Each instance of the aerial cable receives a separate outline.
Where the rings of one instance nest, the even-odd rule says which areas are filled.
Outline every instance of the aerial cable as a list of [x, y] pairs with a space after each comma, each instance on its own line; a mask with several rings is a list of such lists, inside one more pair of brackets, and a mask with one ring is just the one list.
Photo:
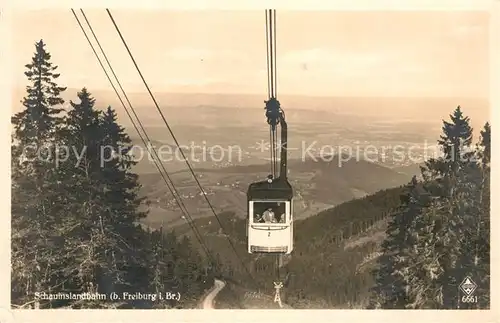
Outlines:
[[274, 86], [274, 48], [273, 41], [274, 35], [273, 31], [274, 27], [272, 17], [272, 11], [270, 11], [269, 18], [269, 24], [270, 28], [269, 33], [270, 39], [269, 37], [270, 47], [269, 45], [270, 51], [270, 58], [271, 56], [270, 69], [271, 89], [271, 97], [275, 97]]
[[269, 23], [267, 17], [267, 9], [265, 12], [266, 17], [265, 21], [266, 25], [266, 53], [267, 73], [268, 71], [267, 75], [268, 99], [271, 98], [271, 81], [269, 77], [270, 65], [270, 59], [269, 40], [269, 31], [268, 33], [269, 27]]
[[268, 81], [268, 94], [269, 98], [277, 98], [277, 79], [276, 56], [276, 9], [267, 9], [266, 12], [266, 37], [267, 59]]
[[187, 213], [187, 208], [183, 202], [180, 195], [175, 187], [175, 186], [157, 153], [153, 146], [151, 145], [151, 141], [146, 131], [134, 109], [129, 99], [113, 69], [111, 64], [108, 59], [94, 31], [83, 10], [84, 9], [80, 9], [84, 18], [100, 49], [109, 67], [128, 104], [133, 113], [137, 120], [147, 140], [148, 144], [148, 148], [151, 147], [154, 154], [158, 161], [159, 161], [162, 168], [167, 177], [169, 182], [172, 183], [172, 188], [174, 192], [171, 192], [174, 197], [180, 203], [179, 207]]
[[[154, 104], [160, 114], [163, 121], [167, 127], [182, 156], [195, 180], [212, 212], [217, 220], [222, 230], [225, 231], [223, 226], [214, 208], [210, 202], [193, 169], [185, 155], [169, 124], [168, 123], [148, 85], [139, 68], [131, 52], [129, 47], [122, 34], [109, 9], [106, 10], [116, 30], [134, 65], [146, 88], [153, 101]], [[240, 257], [234, 245], [227, 235], [227, 239], [231, 247], [245, 270], [248, 274], [253, 280], [254, 284], [256, 284], [251, 274]]]
[[[212, 255], [203, 241], [199, 232], [196, 227], [191, 223], [192, 219], [187, 210], [182, 200], [177, 198], [178, 193], [173, 182], [169, 176], [168, 173], [158, 157], [154, 148], [152, 148], [161, 164], [165, 175], [162, 172], [155, 159], [153, 161], [159, 172], [177, 203], [179, 207], [189, 220], [187, 222], [195, 234], [195, 236], [202, 247], [207, 257], [212, 264], [214, 262]], [[73, 9], [71, 9], [73, 14], [95, 55], [114, 91], [120, 101], [132, 123], [140, 138], [146, 147], [149, 147], [143, 137], [121, 97], [113, 83], [87, 34], [75, 12]], [[149, 145], [151, 142], [134, 109], [112, 67], [92, 27], [83, 10], [84, 9], [80, 9], [84, 18], [106, 61], [115, 79], [138, 122], [146, 137]]]
[[[178, 193], [172, 180], [171, 179], [153, 147], [146, 144], [146, 142], [135, 124], [133, 119], [128, 111], [121, 98], [109, 77], [99, 57], [95, 51], [93, 46], [87, 36], [87, 38], [97, 58], [115, 91], [129, 117], [140, 137], [146, 147], [151, 147], [162, 167], [165, 174], [164, 175], [153, 157], [153, 161], [168, 188], [182, 212], [188, 219], [188, 223], [195, 234], [195, 236], [202, 247], [209, 261], [213, 264], [213, 258], [205, 244], [203, 242], [200, 234], [196, 227], [191, 223], [192, 219], [188, 211]], [[84, 18], [98, 45], [115, 79], [138, 122], [146, 137], [149, 144], [152, 144], [146, 132], [129, 99], [113, 69], [94, 31], [83, 10], [80, 9]], [[82, 27], [82, 31], [86, 34]], [[76, 17], [78, 22], [78, 18]]]
[[[146, 147], [149, 147], [135, 123], [133, 119], [115, 87], [93, 45], [75, 13], [73, 9], [72, 10], [75, 17], [90, 45], [96, 57], [108, 79], [124, 108], [139, 136]], [[113, 74], [130, 107], [137, 119], [137, 120], [145, 134], [149, 143], [151, 143], [147, 134], [132, 106], [115, 73], [96, 35], [95, 34], [91, 25], [82, 9], [80, 9], [91, 31]], [[159, 172], [182, 212], [190, 219], [189, 213], [179, 204], [183, 204], [182, 200], [179, 201], [173, 191], [176, 188], [162, 164], [163, 169], [168, 179], [167, 180], [155, 160], [153, 158], [153, 161]], [[195, 227], [188, 221], [188, 223], [195, 233], [197, 239], [210, 261], [213, 262], [213, 259], [205, 244], [201, 241], [201, 236]], [[173, 189], [169, 186], [172, 184]], [[169, 180], [171, 184], [169, 185]]]
[[[270, 76], [269, 78], [270, 73], [270, 69], [271, 59], [270, 55], [271, 51], [270, 49], [269, 32], [269, 23], [267, 13], [267, 9], [265, 12], [266, 35], [266, 53], [267, 75], [267, 81], [268, 97], [268, 101], [272, 96], [272, 90], [271, 92], [272, 84]], [[270, 162], [271, 160], [271, 174], [274, 179], [275, 176], [275, 166], [273, 162], [274, 158], [273, 139], [273, 133], [271, 125], [269, 131], [269, 149], [271, 157]]]
[[[268, 100], [277, 101], [277, 84], [276, 51], [276, 9], [270, 9], [265, 11], [266, 23], [266, 43], [268, 79]], [[271, 171], [273, 178], [276, 177], [278, 167], [277, 154], [278, 147], [277, 142], [277, 136], [276, 125], [278, 121], [275, 111], [271, 120], [267, 120], [270, 124], [270, 143], [271, 165]]]
[[275, 178], [275, 164], [273, 163], [274, 157], [274, 149], [273, 145], [274, 141], [274, 133], [270, 126], [269, 131], [269, 137], [270, 143], [269, 148], [271, 157], [270, 162], [271, 160], [271, 172], [272, 178]]
[[[266, 106], [266, 114], [268, 117], [268, 122], [270, 125], [270, 132], [271, 142], [270, 146], [271, 152], [271, 166], [273, 178], [277, 172], [278, 165], [277, 158], [278, 149], [277, 140], [277, 132], [276, 125], [278, 124], [280, 116], [284, 117], [284, 114], [279, 106], [279, 102], [277, 100], [277, 85], [276, 38], [276, 9], [270, 9], [266, 11], [266, 44], [268, 64], [268, 93], [269, 97]], [[275, 302], [279, 303], [281, 308], [281, 300], [279, 296], [279, 290], [283, 285], [281, 282], [280, 268], [282, 261], [282, 255], [276, 255], [276, 274], [278, 282], [274, 283], [276, 289]], [[280, 142], [280, 148], [283, 149], [284, 143]], [[273, 106], [268, 103], [276, 104]], [[279, 174], [285, 176], [287, 174]]]
[[276, 31], [277, 27], [276, 20], [276, 10], [273, 10], [273, 28], [274, 38], [273, 36], [274, 42], [273, 40], [274, 50], [273, 52], [274, 56], [274, 69], [273, 73], [274, 77], [274, 97], [277, 98], [277, 50], [277, 42]]
[[[273, 83], [274, 91], [274, 98], [278, 99], [277, 98], [277, 50], [276, 23], [276, 11], [275, 9], [272, 11], [273, 15], [273, 52], [274, 68], [273, 73], [274, 79]], [[277, 136], [277, 131], [275, 128], [275, 159], [274, 157], [275, 165], [275, 173], [277, 172], [278, 166], [277, 156], [278, 154]]]
[[[272, 51], [273, 53], [272, 42], [272, 22], [270, 18], [270, 10], [268, 16], [268, 10], [265, 11], [266, 17], [266, 42], [267, 64], [268, 92], [268, 100], [274, 97], [274, 87], [272, 75], [273, 63], [273, 58]], [[270, 152], [271, 174], [272, 178], [276, 178], [275, 153], [275, 134], [274, 127], [270, 124], [269, 131], [270, 129], [270, 144], [269, 146]]]

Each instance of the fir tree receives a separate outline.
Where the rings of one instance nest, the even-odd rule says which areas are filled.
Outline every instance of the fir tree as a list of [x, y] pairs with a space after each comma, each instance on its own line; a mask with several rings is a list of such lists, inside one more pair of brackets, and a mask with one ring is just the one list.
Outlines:
[[140, 220], [146, 217], [148, 213], [141, 208], [147, 197], [141, 197], [140, 191], [141, 187], [138, 175], [132, 172], [132, 167], [137, 164], [130, 153], [133, 146], [130, 138], [123, 127], [118, 124], [116, 112], [109, 106], [100, 118], [101, 131], [103, 135], [100, 148], [101, 182], [106, 207], [104, 215], [109, 221], [115, 225], [117, 237], [124, 241], [127, 241], [130, 248], [122, 248], [117, 259], [120, 259], [120, 268], [126, 269], [128, 273], [127, 279], [136, 290], [144, 289], [148, 285], [147, 276], [134, 274], [148, 271], [144, 264], [148, 256], [138, 233], [142, 229], [136, 225]]
[[[166, 270], [167, 266], [165, 262], [165, 254], [164, 241], [163, 232], [161, 228], [159, 231], [155, 231], [148, 233], [150, 242], [149, 249], [148, 248], [149, 256], [149, 284], [151, 291], [157, 294], [164, 293], [165, 289], [165, 282]], [[156, 304], [160, 306], [165, 304]]]
[[61, 286], [58, 262], [60, 246], [62, 242], [56, 231], [58, 223], [64, 214], [62, 207], [64, 198], [58, 168], [54, 161], [55, 154], [60, 153], [55, 149], [61, 118], [58, 114], [62, 111], [60, 107], [65, 101], [59, 95], [66, 89], [57, 85], [56, 81], [59, 76], [56, 72], [57, 67], [50, 62], [51, 55], [45, 50], [45, 44], [41, 40], [35, 44], [36, 50], [31, 63], [26, 65], [27, 70], [25, 74], [30, 84], [26, 88], [27, 94], [22, 101], [24, 109], [12, 117], [14, 131], [12, 139], [12, 275], [12, 298], [14, 303], [29, 300], [35, 291], [53, 291]]
[[[472, 129], [469, 124], [469, 118], [464, 116], [459, 105], [450, 117], [451, 122], [443, 121], [443, 133], [438, 142], [444, 152], [442, 157], [429, 160], [422, 169], [422, 174], [426, 182], [426, 188], [436, 197], [434, 208], [428, 211], [434, 216], [428, 216], [426, 225], [431, 228], [432, 236], [428, 241], [435, 241], [425, 247], [433, 251], [427, 256], [438, 260], [438, 269], [434, 268], [433, 273], [440, 272], [437, 279], [441, 288], [441, 297], [442, 303], [437, 302], [436, 306], [446, 308], [457, 308], [460, 300], [459, 285], [461, 281], [470, 270], [471, 231], [474, 227], [476, 193], [478, 188], [478, 172], [473, 159], [474, 153], [471, 148], [472, 144]], [[431, 274], [428, 285], [435, 282], [435, 277]]]
[[[474, 153], [471, 149], [472, 141], [472, 129], [469, 124], [469, 120], [458, 107], [450, 117], [452, 122], [443, 121], [443, 134], [438, 142], [442, 149], [444, 156], [428, 160], [422, 168], [423, 190], [418, 193], [413, 189], [408, 196], [408, 200], [401, 203], [407, 211], [397, 214], [387, 230], [388, 237], [383, 246], [382, 265], [378, 272], [376, 289], [382, 296], [381, 307], [398, 308], [456, 308], [460, 306], [459, 284], [466, 275], [478, 277], [478, 271], [473, 259], [480, 251], [473, 252], [479, 238], [478, 229], [480, 225], [479, 216], [481, 181], [480, 169], [474, 159]], [[410, 217], [413, 222], [403, 220], [409, 214], [414, 214]], [[419, 201], [419, 207], [415, 209], [415, 201]]]
[[472, 129], [469, 124], [469, 118], [464, 116], [459, 105], [450, 116], [451, 122], [443, 121], [443, 125], [442, 129], [443, 133], [438, 141], [438, 143], [444, 156], [437, 158], [432, 158], [425, 162], [425, 166], [421, 167], [423, 177], [428, 182], [436, 181], [439, 185], [433, 188], [439, 191], [433, 191], [436, 195], [448, 197], [453, 195], [457, 178], [460, 172], [470, 165], [470, 163], [474, 156], [472, 148]]
[[439, 200], [432, 198], [430, 202], [423, 210], [417, 225], [412, 234], [417, 238], [413, 247], [414, 252], [411, 263], [407, 270], [408, 274], [407, 278], [408, 284], [407, 293], [410, 301], [404, 308], [417, 309], [438, 309], [443, 307], [443, 287], [442, 282], [443, 268], [439, 260], [442, 255], [438, 251], [440, 243], [439, 232], [439, 223], [443, 208], [439, 205]]
[[473, 267], [475, 270], [474, 275], [477, 279], [478, 286], [476, 294], [480, 295], [476, 306], [480, 308], [489, 308], [490, 298], [490, 172], [491, 150], [491, 126], [487, 122], [482, 130], [479, 143], [476, 152], [479, 164], [481, 181], [478, 193], [477, 215], [475, 225], [471, 239], [474, 243], [473, 248]]
[[95, 101], [85, 87], [78, 95], [80, 103], [71, 102], [72, 110], [68, 112], [66, 135], [66, 142], [77, 154], [72, 154], [67, 164], [65, 184], [71, 187], [70, 194], [72, 198], [71, 209], [74, 216], [67, 218], [65, 225], [67, 235], [71, 235], [72, 239], [66, 245], [69, 250], [75, 249], [73, 266], [78, 273], [81, 287], [87, 292], [90, 287], [102, 293], [119, 292], [125, 290], [139, 291], [145, 289], [144, 284], [147, 280], [145, 264], [146, 254], [145, 245], [137, 221], [146, 215], [138, 210], [142, 200], [138, 196], [139, 186], [136, 175], [130, 172], [131, 163], [121, 163], [128, 158], [123, 150], [118, 149], [110, 155], [103, 156], [105, 146], [117, 147], [130, 140], [121, 127], [116, 123], [113, 110], [109, 108], [105, 115], [94, 108]]
[[67, 88], [58, 86], [56, 82], [60, 75], [56, 73], [57, 67], [50, 62], [51, 54], [45, 48], [45, 43], [41, 40], [35, 44], [36, 50], [31, 63], [26, 65], [27, 71], [24, 73], [30, 83], [26, 88], [27, 95], [21, 102], [26, 109], [18, 113], [12, 118], [12, 123], [14, 124], [15, 136], [22, 144], [43, 144], [48, 140], [53, 140], [58, 126], [62, 119], [58, 115], [62, 110], [61, 106], [64, 102], [60, 95]]
[[378, 259], [379, 267], [375, 270], [376, 278], [376, 286], [372, 291], [374, 295], [371, 307], [394, 308], [405, 308], [414, 301], [411, 296], [409, 290], [411, 287], [413, 277], [418, 276], [417, 272], [420, 268], [415, 265], [417, 257], [417, 250], [416, 245], [419, 238], [418, 232], [423, 210], [429, 203], [429, 198], [426, 193], [418, 182], [416, 176], [414, 176], [408, 186], [407, 191], [401, 197], [401, 207], [399, 211], [394, 213], [393, 217], [386, 231], [387, 237], [382, 246], [382, 256]]
[[[26, 75], [32, 84], [27, 89], [28, 93], [23, 103], [26, 109], [12, 118], [14, 129], [12, 144], [12, 304], [33, 303], [34, 292], [99, 292], [108, 294], [112, 292], [163, 292], [177, 290], [198, 300], [203, 290], [200, 274], [203, 269], [202, 261], [188, 239], [179, 242], [174, 232], [167, 234], [143, 230], [139, 223], [148, 213], [141, 208], [145, 197], [140, 197], [139, 177], [131, 171], [135, 163], [131, 157], [132, 141], [117, 121], [116, 112], [109, 106], [103, 113], [95, 108], [95, 99], [84, 87], [77, 95], [80, 102], [70, 102], [71, 109], [64, 117], [58, 114], [62, 111], [57, 106], [64, 102], [58, 95], [65, 89], [54, 83], [58, 76], [42, 41], [39, 41], [32, 64], [27, 65]], [[122, 306], [148, 308], [153, 305], [149, 302], [130, 302], [126, 304], [107, 304], [100, 301], [74, 300], [59, 300], [37, 303], [41, 307], [97, 308]], [[45, 155], [36, 156], [40, 147], [45, 148]], [[167, 306], [180, 306], [174, 299]]]
[[[99, 122], [99, 111], [94, 109], [95, 101], [84, 87], [77, 95], [81, 103], [70, 102], [71, 107], [66, 118], [66, 127], [62, 130], [64, 143], [72, 151], [62, 170], [65, 174], [64, 183], [67, 187], [69, 216], [65, 218], [63, 225], [63, 236], [67, 237], [65, 245], [65, 262], [75, 277], [74, 282], [77, 288], [83, 292], [102, 292], [103, 288], [100, 284], [101, 277], [106, 275], [113, 265], [108, 265], [110, 256], [107, 249], [111, 237], [105, 230], [106, 219], [102, 218], [105, 207], [101, 192], [100, 177], [99, 152], [100, 141], [102, 137]], [[99, 304], [80, 303], [72, 304], [73, 307], [93, 307]], [[117, 284], [116, 280], [111, 279], [106, 282], [112, 285]]]

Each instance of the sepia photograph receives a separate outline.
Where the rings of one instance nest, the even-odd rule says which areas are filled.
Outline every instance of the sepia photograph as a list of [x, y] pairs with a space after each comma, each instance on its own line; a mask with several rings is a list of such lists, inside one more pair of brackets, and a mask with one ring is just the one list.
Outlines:
[[490, 236], [491, 100], [490, 13], [485, 10], [301, 10], [279, 9], [239, 10], [66, 8], [13, 9], [12, 14], [12, 73], [11, 134], [10, 310], [99, 309], [230, 309], [485, 310], [490, 309]]

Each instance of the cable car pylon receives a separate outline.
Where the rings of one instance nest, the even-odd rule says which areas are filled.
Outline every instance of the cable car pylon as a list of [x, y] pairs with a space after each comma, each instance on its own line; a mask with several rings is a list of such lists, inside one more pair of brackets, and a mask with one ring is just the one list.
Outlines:
[[283, 286], [283, 283], [281, 282], [274, 282], [274, 287], [276, 291], [275, 292], [274, 302], [277, 302], [281, 308], [283, 307], [282, 304], [280, 295], [280, 291]]

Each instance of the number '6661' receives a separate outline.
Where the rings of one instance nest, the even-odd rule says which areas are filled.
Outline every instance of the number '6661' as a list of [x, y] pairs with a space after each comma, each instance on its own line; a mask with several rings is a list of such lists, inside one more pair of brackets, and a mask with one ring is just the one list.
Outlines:
[[464, 303], [477, 303], [477, 296], [462, 296], [461, 301]]

